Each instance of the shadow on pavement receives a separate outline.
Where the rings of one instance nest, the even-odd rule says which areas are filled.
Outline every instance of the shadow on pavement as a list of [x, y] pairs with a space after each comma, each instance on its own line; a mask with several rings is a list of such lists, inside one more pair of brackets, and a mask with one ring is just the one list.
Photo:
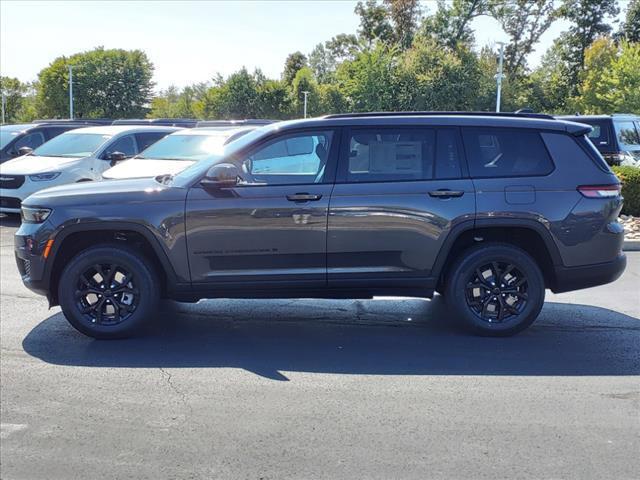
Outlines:
[[[348, 374], [403, 375], [528, 375], [552, 376], [611, 375], [640, 375], [640, 320], [627, 315], [594, 306], [547, 303], [538, 321], [528, 330], [512, 338], [484, 338], [467, 335], [451, 326], [446, 307], [439, 296], [432, 301], [407, 300], [398, 307], [388, 308], [389, 302], [363, 301], [329, 301], [328, 305], [313, 300], [283, 301], [209, 301], [194, 305], [176, 305], [158, 316], [152, 330], [138, 338], [115, 341], [96, 341], [77, 333], [60, 313], [53, 315], [34, 328], [22, 342], [26, 352], [48, 363], [73, 366], [146, 368], [219, 367], [241, 368], [274, 380], [288, 380], [282, 372], [291, 371]], [[409, 322], [407, 312], [415, 316]]]

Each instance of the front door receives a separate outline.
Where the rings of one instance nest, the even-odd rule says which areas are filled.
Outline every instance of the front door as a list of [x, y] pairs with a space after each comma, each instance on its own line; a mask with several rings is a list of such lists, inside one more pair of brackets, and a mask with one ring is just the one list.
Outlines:
[[335, 133], [330, 130], [306, 130], [294, 133], [280, 133], [261, 143], [255, 148], [234, 161], [242, 173], [240, 181], [236, 187], [217, 191], [201, 187], [193, 187], [188, 194], [186, 210], [187, 239], [192, 281], [196, 287], [200, 284], [232, 288], [286, 288], [290, 286], [316, 288], [326, 286], [326, 235], [328, 208], [333, 182]]

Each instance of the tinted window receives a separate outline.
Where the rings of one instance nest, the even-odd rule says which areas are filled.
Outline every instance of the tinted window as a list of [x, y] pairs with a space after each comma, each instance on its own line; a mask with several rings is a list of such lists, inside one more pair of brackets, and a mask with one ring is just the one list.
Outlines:
[[640, 147], [640, 136], [638, 132], [635, 127], [634, 122], [630, 121], [615, 121], [614, 125], [619, 143], [624, 146]]
[[435, 131], [426, 129], [353, 129], [350, 134], [346, 182], [364, 182], [418, 180], [431, 179], [433, 175], [433, 163], [435, 147]]
[[[74, 128], [62, 127], [48, 127], [45, 129], [45, 133], [48, 139], [51, 139], [65, 132], [73, 129]], [[76, 128], [78, 127], [73, 127]]]
[[588, 164], [593, 163], [599, 168], [606, 172], [610, 172], [609, 168], [600, 153], [586, 136], [579, 138], [566, 134], [543, 132], [542, 137], [550, 153], [556, 161], [561, 161], [561, 159], [570, 159], [571, 163], [578, 168], [588, 167]]
[[148, 132], [142, 133], [135, 134], [136, 141], [138, 146], [138, 151], [142, 151], [144, 150], [153, 144], [167, 135], [167, 133], [163, 132]]
[[606, 145], [609, 143], [608, 126], [607, 122], [591, 122], [587, 123], [592, 126], [593, 130], [588, 134], [589, 139], [596, 145]]
[[27, 147], [34, 149], [42, 145], [45, 141], [43, 134], [40, 132], [33, 132], [26, 135], [16, 141], [13, 148], [17, 153], [20, 148]]
[[129, 157], [133, 156], [137, 153], [133, 135], [128, 135], [118, 138], [114, 143], [107, 147], [107, 150], [103, 153], [103, 158], [108, 158], [112, 153], [116, 152], [120, 152], [125, 154], [125, 156]]
[[293, 134], [273, 140], [258, 149], [245, 159], [242, 169], [248, 173], [249, 180], [255, 183], [278, 184], [289, 184], [322, 183], [324, 176], [325, 168], [331, 146], [332, 132], [307, 132], [298, 134]]
[[538, 132], [519, 129], [473, 128], [465, 128], [463, 131], [464, 143], [468, 159], [470, 172], [473, 177], [503, 177], [545, 175], [553, 171], [553, 164], [550, 157]]

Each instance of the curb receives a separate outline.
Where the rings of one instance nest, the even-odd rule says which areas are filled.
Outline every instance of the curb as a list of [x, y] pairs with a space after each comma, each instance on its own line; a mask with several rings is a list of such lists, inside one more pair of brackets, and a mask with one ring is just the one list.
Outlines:
[[623, 244], [623, 251], [640, 251], [640, 240], [625, 240]]

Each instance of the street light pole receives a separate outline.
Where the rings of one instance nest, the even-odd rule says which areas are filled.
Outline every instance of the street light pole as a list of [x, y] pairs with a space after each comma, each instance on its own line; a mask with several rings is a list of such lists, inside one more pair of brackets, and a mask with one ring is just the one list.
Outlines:
[[73, 67], [74, 66], [70, 65], [68, 66], [69, 70], [69, 116], [72, 121], [74, 119], [73, 100]]
[[496, 108], [496, 112], [500, 112], [501, 96], [501, 88], [503, 76], [503, 70], [504, 48], [504, 42], [497, 42], [500, 47], [499, 60], [498, 71], [495, 77], [496, 79], [497, 85]]
[[305, 91], [301, 92], [304, 94], [304, 118], [307, 118], [307, 103], [309, 91]]

